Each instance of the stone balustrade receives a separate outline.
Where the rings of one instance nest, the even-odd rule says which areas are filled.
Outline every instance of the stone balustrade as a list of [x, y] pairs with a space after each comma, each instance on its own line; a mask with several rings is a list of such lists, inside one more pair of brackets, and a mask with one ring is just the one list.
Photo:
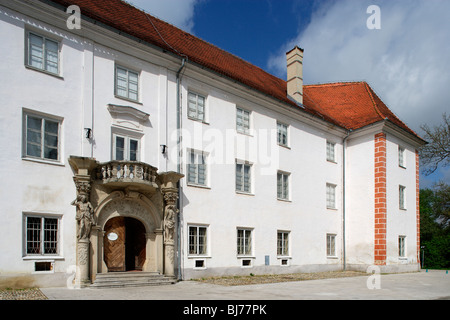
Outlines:
[[100, 180], [102, 184], [106, 185], [131, 184], [142, 184], [151, 186], [157, 189], [157, 169], [145, 163], [129, 161], [113, 161], [105, 163], [99, 164], [95, 174], [97, 181]]

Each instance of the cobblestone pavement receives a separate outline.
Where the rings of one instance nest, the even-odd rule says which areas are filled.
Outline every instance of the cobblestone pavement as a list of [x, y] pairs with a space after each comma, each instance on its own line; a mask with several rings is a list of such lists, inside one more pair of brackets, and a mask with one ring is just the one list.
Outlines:
[[48, 300], [48, 298], [44, 295], [40, 289], [36, 288], [31, 288], [33, 289], [10, 290], [11, 289], [0, 290], [0, 300]]

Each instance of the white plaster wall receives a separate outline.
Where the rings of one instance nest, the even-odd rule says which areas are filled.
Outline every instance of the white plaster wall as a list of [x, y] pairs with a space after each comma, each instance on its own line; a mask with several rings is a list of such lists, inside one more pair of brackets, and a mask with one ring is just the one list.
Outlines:
[[373, 264], [374, 240], [374, 134], [369, 133], [358, 137], [349, 139], [347, 150], [347, 166], [346, 183], [347, 187], [346, 208], [346, 240], [347, 264]]
[[[410, 145], [391, 134], [387, 134], [387, 139], [387, 240], [387, 248], [388, 264], [410, 264], [417, 263], [417, 228], [416, 205], [416, 168], [415, 149]], [[398, 241], [398, 236], [406, 236], [406, 258], [399, 258]], [[406, 209], [404, 210], [399, 208], [399, 185], [406, 187]], [[400, 145], [405, 148], [405, 168], [399, 166], [398, 157], [398, 146]]]
[[[183, 100], [184, 114], [183, 127], [189, 134], [183, 138], [183, 150], [194, 149], [222, 155], [213, 163], [208, 166], [209, 183], [207, 188], [187, 186], [187, 178], [183, 180], [184, 197], [183, 202], [183, 233], [182, 237], [184, 254], [183, 267], [187, 270], [194, 268], [196, 258], [205, 260], [207, 269], [192, 273], [198, 276], [202, 273], [217, 269], [222, 273], [239, 271], [242, 259], [237, 257], [236, 247], [237, 227], [251, 228], [253, 232], [253, 253], [251, 257], [254, 267], [263, 266], [265, 262], [265, 256], [270, 256], [270, 266], [279, 266], [281, 262], [277, 257], [277, 230], [290, 231], [290, 250], [289, 265], [294, 266], [337, 264], [341, 263], [341, 201], [342, 139], [332, 134], [328, 134], [292, 118], [273, 111], [259, 104], [238, 96], [236, 92], [229, 92], [186, 78], [183, 83], [183, 98], [191, 90], [206, 95], [208, 111], [207, 124], [187, 119], [186, 114], [186, 99]], [[204, 257], [188, 257], [188, 225], [208, 225], [208, 255]], [[235, 191], [235, 159], [246, 160], [252, 163], [252, 195], [240, 194]], [[251, 127], [254, 131], [250, 136], [236, 133], [236, 106], [251, 111]], [[291, 173], [290, 190], [290, 201], [277, 201], [277, 187], [276, 176], [278, 170]], [[278, 146], [276, 139], [277, 120], [289, 125], [289, 148]], [[337, 185], [337, 210], [326, 209], [326, 183], [333, 183]], [[326, 233], [336, 234], [337, 259], [326, 259]], [[326, 144], [327, 138], [337, 143], [337, 163], [331, 163], [326, 160]], [[211, 141], [213, 136], [219, 143], [211, 148]], [[185, 161], [182, 169], [186, 172]], [[242, 268], [253, 273], [252, 269]]]

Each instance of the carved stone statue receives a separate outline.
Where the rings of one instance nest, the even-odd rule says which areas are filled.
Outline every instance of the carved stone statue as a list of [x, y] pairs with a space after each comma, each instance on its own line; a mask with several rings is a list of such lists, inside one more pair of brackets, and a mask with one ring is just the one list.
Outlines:
[[164, 242], [167, 243], [173, 243], [174, 241], [175, 218], [177, 211], [178, 211], [175, 205], [166, 205], [165, 211], [164, 224]]
[[94, 216], [94, 210], [86, 195], [81, 194], [77, 196], [77, 199], [72, 202], [72, 205], [77, 207], [76, 219], [78, 224], [78, 228], [77, 235], [78, 240], [85, 239], [89, 239], [92, 227], [95, 223]]

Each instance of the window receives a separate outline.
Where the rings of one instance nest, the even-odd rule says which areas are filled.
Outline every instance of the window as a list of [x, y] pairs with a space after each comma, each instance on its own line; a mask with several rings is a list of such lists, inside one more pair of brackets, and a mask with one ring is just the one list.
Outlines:
[[398, 150], [399, 160], [399, 166], [403, 168], [407, 167], [406, 166], [405, 161], [405, 148], [399, 146]]
[[197, 152], [191, 149], [188, 153], [189, 158], [188, 161], [188, 184], [192, 184], [196, 185], [205, 186], [207, 185], [207, 171], [206, 158], [206, 154], [202, 152]]
[[251, 193], [251, 170], [252, 166], [249, 164], [237, 163], [236, 166], [236, 191], [248, 193]]
[[399, 236], [398, 244], [399, 252], [399, 257], [402, 258], [406, 257], [406, 237], [404, 236]]
[[327, 161], [334, 162], [336, 162], [335, 149], [335, 143], [332, 143], [327, 141]]
[[206, 98], [200, 95], [190, 92], [189, 91], [188, 98], [188, 118], [204, 122], [205, 120], [205, 104]]
[[288, 145], [288, 126], [284, 124], [280, 123], [277, 123], [277, 135], [278, 143], [279, 145], [287, 147]]
[[59, 75], [59, 42], [55, 41], [39, 35], [35, 34], [31, 32], [28, 32], [28, 46], [27, 61], [27, 65], [34, 68], [54, 74]]
[[25, 217], [26, 223], [26, 255], [57, 255], [59, 251], [58, 241], [59, 237], [59, 219], [57, 218], [30, 216]]
[[336, 235], [334, 234], [327, 234], [327, 256], [330, 257], [335, 257], [336, 255]]
[[252, 254], [252, 230], [246, 229], [238, 229], [237, 232], [237, 254], [240, 255], [247, 255], [247, 256]]
[[237, 116], [236, 121], [237, 131], [240, 133], [249, 134], [250, 132], [250, 112], [239, 108], [237, 108]]
[[405, 195], [406, 187], [400, 185], [399, 188], [399, 208], [403, 210], [406, 210], [406, 206]]
[[289, 179], [290, 175], [288, 173], [278, 172], [277, 177], [277, 198], [281, 200], [289, 200]]
[[140, 161], [140, 143], [139, 139], [136, 139], [131, 137], [113, 134], [113, 160], [122, 161]]
[[326, 196], [327, 208], [330, 209], [336, 209], [336, 185], [331, 184], [327, 184], [326, 187]]
[[279, 231], [277, 234], [277, 255], [280, 256], [288, 256], [289, 254], [289, 232], [285, 232]]
[[207, 253], [207, 227], [197, 226], [189, 226], [189, 237], [188, 241], [189, 245], [189, 255], [206, 255]]
[[35, 158], [56, 161], [60, 160], [59, 144], [60, 146], [60, 122], [56, 120], [36, 115], [24, 114], [25, 128], [25, 139], [26, 143], [25, 148], [25, 156]]
[[138, 73], [116, 65], [116, 70], [115, 93], [117, 96], [135, 101], [139, 101], [139, 75]]

